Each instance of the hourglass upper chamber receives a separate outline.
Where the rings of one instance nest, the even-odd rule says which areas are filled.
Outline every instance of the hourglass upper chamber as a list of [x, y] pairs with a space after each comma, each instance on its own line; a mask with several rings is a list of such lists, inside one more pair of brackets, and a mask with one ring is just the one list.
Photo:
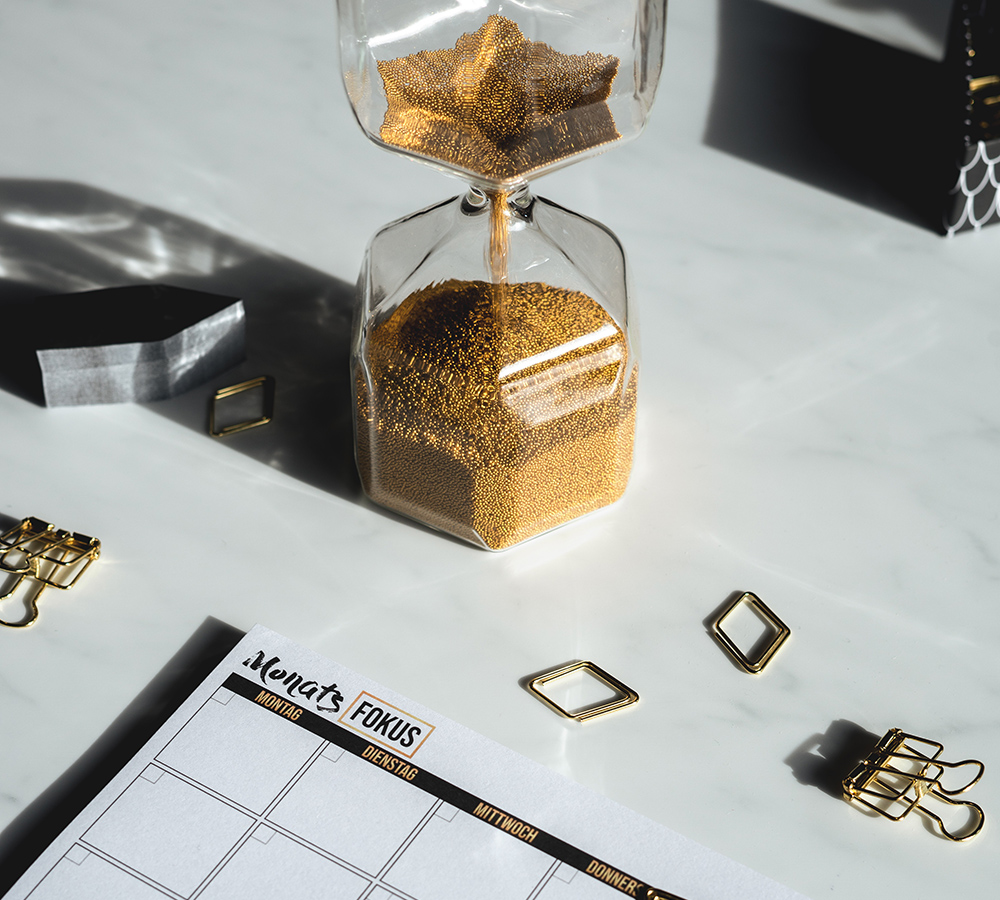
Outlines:
[[341, 57], [345, 83], [357, 120], [371, 140], [396, 152], [415, 157], [491, 190], [508, 189], [538, 175], [636, 136], [645, 124], [653, 100], [662, 62], [666, 0], [339, 0]]

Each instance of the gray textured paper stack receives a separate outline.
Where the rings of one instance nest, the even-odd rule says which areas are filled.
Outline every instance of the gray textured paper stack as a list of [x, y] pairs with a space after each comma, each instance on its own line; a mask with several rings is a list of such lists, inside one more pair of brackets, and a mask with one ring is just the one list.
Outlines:
[[21, 383], [37, 364], [45, 405], [57, 406], [150, 401], [169, 398], [186, 391], [238, 364], [245, 358], [245, 314], [242, 300], [162, 285], [140, 285], [36, 299], [9, 311], [8, 321], [27, 345], [18, 364]]

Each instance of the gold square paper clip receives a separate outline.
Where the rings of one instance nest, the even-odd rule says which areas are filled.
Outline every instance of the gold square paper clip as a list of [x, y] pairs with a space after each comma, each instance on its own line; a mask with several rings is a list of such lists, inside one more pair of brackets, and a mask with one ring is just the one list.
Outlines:
[[[777, 651], [791, 634], [790, 630], [762, 600], [751, 592], [745, 592], [726, 607], [723, 611], [711, 624], [712, 633], [720, 643], [745, 671], [752, 674], [759, 674], [766, 667]], [[756, 655], [756, 659], [750, 659], [723, 630], [722, 624], [741, 604], [745, 604], [755, 611], [775, 632], [769, 643]]]
[[[542, 702], [561, 716], [582, 722], [623, 708], [637, 703], [640, 699], [638, 694], [613, 676], [590, 661], [578, 661], [543, 673], [531, 679], [528, 683], [528, 689]], [[600, 702], [575, 711], [565, 709], [540, 690], [541, 686], [579, 670], [583, 670], [613, 690], [616, 696], [609, 700]]]
[[[906, 733], [893, 727], [879, 741], [871, 752], [843, 781], [845, 799], [849, 802], [857, 802], [893, 821], [898, 821], [915, 809], [935, 822], [944, 837], [955, 842], [969, 840], [980, 832], [985, 822], [984, 812], [976, 803], [951, 799], [963, 793], [977, 783], [984, 773], [984, 764], [977, 760], [965, 760], [955, 763], [945, 762], [939, 758], [944, 749], [942, 744]], [[939, 816], [921, 803], [927, 796], [950, 805], [966, 807], [970, 816], [968, 825], [957, 833], [949, 830]], [[946, 769], [956, 769], [971, 766], [974, 774], [965, 784], [948, 789], [940, 783]]]
[[[275, 381], [272, 376], [264, 375], [233, 385], [221, 388], [215, 392], [211, 400], [209, 432], [213, 437], [224, 437], [267, 424], [272, 420], [274, 411]], [[218, 428], [216, 427], [218, 405], [220, 401], [261, 387], [263, 395], [261, 415], [256, 418]]]
[[101, 543], [97, 538], [56, 528], [51, 524], [36, 517], [27, 517], [17, 525], [0, 535], [0, 574], [7, 573], [6, 591], [0, 597], [0, 602], [11, 598], [24, 584], [29, 593], [27, 603], [29, 618], [24, 621], [15, 623], [0, 619], [0, 624], [10, 627], [27, 627], [38, 619], [37, 599], [47, 586], [66, 591], [74, 586], [82, 575], [100, 555]]

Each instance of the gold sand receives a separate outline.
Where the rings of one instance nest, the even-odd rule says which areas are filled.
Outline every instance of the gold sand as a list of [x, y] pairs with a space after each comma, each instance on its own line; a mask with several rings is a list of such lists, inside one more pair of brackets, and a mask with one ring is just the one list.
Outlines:
[[477, 173], [492, 182], [509, 182], [556, 160], [621, 138], [606, 102], [619, 66], [619, 58], [590, 52], [582, 55], [560, 54], [544, 43], [527, 40], [514, 21], [500, 15], [491, 15], [478, 31], [461, 35], [453, 49], [426, 51], [377, 63], [389, 104], [379, 135], [385, 143]]
[[[374, 501], [490, 549], [504, 548], [617, 500], [625, 488], [631, 464], [636, 398], [636, 378], [622, 331], [598, 304], [584, 294], [532, 283], [501, 286], [452, 280], [414, 293], [369, 332], [366, 357], [370, 378], [356, 370], [358, 463], [365, 489]], [[503, 316], [498, 316], [498, 294], [502, 294]]]

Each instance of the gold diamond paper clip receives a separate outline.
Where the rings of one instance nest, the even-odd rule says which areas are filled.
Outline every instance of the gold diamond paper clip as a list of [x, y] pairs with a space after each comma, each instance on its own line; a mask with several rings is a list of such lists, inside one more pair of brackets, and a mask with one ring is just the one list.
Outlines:
[[[582, 722], [623, 708], [637, 703], [640, 699], [638, 694], [613, 676], [590, 661], [578, 661], [546, 672], [531, 679], [528, 683], [528, 689], [542, 702], [561, 716]], [[563, 708], [540, 690], [541, 686], [582, 669], [617, 693], [615, 697], [574, 711]]]
[[[221, 438], [267, 424], [272, 421], [274, 410], [275, 381], [272, 376], [264, 375], [230, 386], [221, 388], [214, 393], [211, 403], [209, 433], [214, 437]], [[220, 401], [254, 389], [259, 388], [263, 389], [262, 412], [259, 417], [219, 428], [216, 427], [218, 405]]]
[[[761, 599], [751, 592], [745, 592], [726, 607], [723, 611], [711, 624], [712, 633], [718, 641], [746, 672], [759, 675], [768, 664], [778, 650], [790, 635], [791, 631]], [[770, 642], [757, 655], [756, 659], [750, 659], [722, 629], [722, 624], [740, 605], [744, 603], [756, 612], [775, 632]]]
[[[945, 762], [939, 758], [944, 749], [942, 744], [891, 728], [879, 741], [871, 752], [843, 781], [844, 797], [849, 802], [857, 802], [893, 821], [899, 821], [915, 809], [935, 822], [943, 837], [958, 842], [971, 839], [981, 831], [985, 820], [984, 812], [976, 803], [951, 799], [965, 792], [980, 780], [985, 768], [982, 762], [970, 759], [955, 763]], [[969, 813], [969, 824], [957, 833], [949, 830], [938, 815], [921, 803], [927, 796], [953, 806], [965, 806]], [[946, 771], [969, 766], [973, 768], [973, 777], [964, 784], [949, 789], [940, 782]]]

